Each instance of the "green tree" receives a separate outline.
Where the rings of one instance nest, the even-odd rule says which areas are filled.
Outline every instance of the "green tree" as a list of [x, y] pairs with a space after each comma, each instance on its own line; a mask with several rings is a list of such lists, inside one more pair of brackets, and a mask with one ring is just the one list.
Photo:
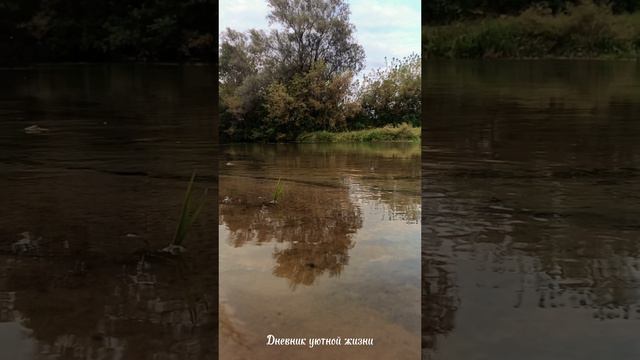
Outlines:
[[420, 126], [421, 100], [421, 58], [414, 54], [403, 59], [392, 59], [385, 68], [374, 70], [364, 77], [360, 92], [362, 111], [360, 122], [366, 125], [381, 126], [406, 122], [416, 126]]
[[350, 100], [350, 86], [353, 75], [349, 72], [345, 72], [326, 80], [327, 65], [322, 61], [317, 61], [308, 72], [296, 74], [286, 85], [280, 82], [273, 83], [267, 88], [265, 106], [267, 113], [267, 126], [275, 131], [275, 140], [293, 140], [302, 131], [334, 130], [345, 129], [347, 125], [347, 119], [353, 117], [360, 107], [356, 102]]
[[244, 33], [228, 29], [222, 35], [219, 50], [220, 87], [221, 107], [225, 112], [221, 115], [223, 132], [229, 137], [239, 140], [290, 140], [304, 131], [337, 129], [346, 126], [347, 119], [357, 107], [348, 98], [353, 75], [362, 69], [364, 64], [364, 50], [353, 38], [354, 27], [349, 21], [349, 6], [342, 0], [268, 0], [271, 11], [267, 19], [277, 27], [269, 32], [254, 30]]
[[364, 59], [364, 50], [354, 39], [353, 34], [355, 27], [349, 21], [350, 12], [348, 4], [341, 0], [267, 0], [272, 10], [268, 17], [270, 23], [280, 25], [282, 29], [272, 30], [270, 37], [276, 57], [281, 65], [282, 74], [292, 74], [309, 71], [316, 62], [321, 61], [325, 62], [327, 75], [332, 75], [347, 71], [358, 72], [363, 69]]

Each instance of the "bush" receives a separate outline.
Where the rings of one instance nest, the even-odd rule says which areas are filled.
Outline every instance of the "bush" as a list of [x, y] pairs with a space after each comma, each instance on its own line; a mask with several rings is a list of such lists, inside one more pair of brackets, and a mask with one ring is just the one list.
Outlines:
[[421, 120], [421, 58], [414, 54], [403, 59], [394, 59], [384, 68], [375, 70], [364, 77], [359, 93], [359, 97], [362, 110], [359, 123], [369, 126], [382, 126], [386, 124], [398, 124], [406, 122], [419, 127]]
[[552, 57], [635, 57], [638, 53], [638, 42], [640, 31], [640, 16], [626, 14], [614, 15], [610, 7], [588, 2], [573, 6], [567, 6], [565, 11], [554, 14], [551, 9], [539, 6], [532, 7], [517, 16], [504, 16], [465, 23], [459, 23], [425, 29], [425, 53], [427, 57], [464, 58], [520, 57], [525, 58]]
[[412, 126], [406, 123], [397, 125], [388, 125], [383, 127], [364, 130], [341, 132], [328, 132], [324, 131], [307, 133], [301, 134], [297, 139], [298, 142], [307, 143], [366, 142], [387, 142], [391, 141], [406, 142], [420, 142], [421, 128]]

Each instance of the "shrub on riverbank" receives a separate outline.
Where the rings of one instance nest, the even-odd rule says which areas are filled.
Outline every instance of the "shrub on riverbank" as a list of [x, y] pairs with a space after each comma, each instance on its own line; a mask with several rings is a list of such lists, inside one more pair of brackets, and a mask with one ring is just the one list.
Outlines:
[[393, 141], [416, 142], [420, 141], [421, 131], [421, 127], [414, 127], [406, 123], [395, 126], [391, 125], [383, 127], [363, 130], [342, 132], [334, 132], [322, 131], [306, 133], [301, 134], [297, 139], [298, 142], [305, 143], [331, 143], [354, 142], [372, 142]]
[[[373, 70], [368, 74], [364, 76], [362, 84], [358, 92], [357, 102], [361, 111], [352, 121], [355, 125], [364, 125], [366, 127], [379, 127], [389, 124], [397, 125], [403, 123], [407, 123], [418, 127], [421, 123], [421, 58], [416, 53], [403, 59], [392, 59], [385, 67]], [[355, 126], [353, 128], [360, 128]]]
[[549, 8], [538, 6], [532, 7], [517, 16], [503, 16], [476, 21], [455, 23], [448, 25], [428, 27], [424, 30], [425, 50], [426, 57], [445, 58], [498, 58], [581, 57], [592, 58], [596, 57], [635, 58], [640, 54], [640, 13], [614, 15], [610, 7], [587, 2], [579, 5], [569, 6], [565, 10], [554, 15]]

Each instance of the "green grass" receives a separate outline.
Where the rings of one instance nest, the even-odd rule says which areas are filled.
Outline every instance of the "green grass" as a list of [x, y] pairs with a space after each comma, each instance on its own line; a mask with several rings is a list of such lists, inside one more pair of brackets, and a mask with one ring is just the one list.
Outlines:
[[278, 179], [278, 181], [276, 184], [273, 194], [273, 203], [277, 203], [281, 198], [284, 194], [284, 184], [282, 184], [281, 179]]
[[305, 133], [301, 134], [297, 139], [298, 142], [305, 143], [335, 143], [358, 142], [420, 142], [421, 131], [421, 127], [413, 127], [408, 124], [404, 123], [396, 126], [389, 125], [381, 128], [377, 128], [362, 130], [342, 132], [332, 132], [324, 131]]
[[427, 27], [423, 28], [424, 50], [427, 58], [637, 58], [640, 54], [640, 13], [630, 14], [613, 14], [609, 7], [597, 5], [590, 2], [586, 2], [579, 5], [569, 7], [563, 12], [554, 15], [547, 9], [539, 6], [531, 8], [516, 16], [491, 17], [480, 20], [462, 22], [441, 26]]
[[174, 246], [181, 246], [190, 228], [200, 213], [206, 201], [206, 196], [209, 189], [205, 189], [202, 199], [199, 204], [192, 206], [194, 196], [193, 191], [193, 186], [196, 174], [194, 170], [192, 174], [190, 181], [187, 188], [179, 221], [171, 245]]

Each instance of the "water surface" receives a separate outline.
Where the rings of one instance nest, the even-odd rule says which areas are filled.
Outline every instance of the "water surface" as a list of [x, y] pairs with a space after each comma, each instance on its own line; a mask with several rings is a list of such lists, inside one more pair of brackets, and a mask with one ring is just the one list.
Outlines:
[[[219, 212], [220, 256], [220, 357], [226, 359], [418, 359], [420, 355], [420, 164], [420, 150], [417, 144], [373, 144], [369, 145], [331, 144], [298, 145], [292, 144], [256, 145], [233, 145], [225, 147], [220, 164]], [[264, 344], [269, 333], [282, 338], [349, 337], [374, 338], [374, 347], [269, 347]], [[273, 193], [279, 181], [285, 191], [274, 205]]]
[[[213, 139], [215, 68], [208, 66], [130, 65], [44, 65], [19, 69], [0, 69], [0, 200], [0, 359], [209, 359], [215, 356], [215, 280], [215, 206], [210, 203], [184, 243], [187, 253], [181, 259], [160, 259], [144, 255], [165, 247], [171, 241], [189, 177], [194, 169], [198, 170], [197, 191], [209, 186], [215, 194], [215, 151]], [[34, 125], [44, 130], [34, 133], [23, 130]]]
[[490, 61], [428, 62], [424, 73], [425, 115], [423, 142], [423, 263], [425, 274], [423, 285], [423, 343], [426, 359], [640, 359], [640, 180], [640, 67], [638, 62], [580, 61]]

